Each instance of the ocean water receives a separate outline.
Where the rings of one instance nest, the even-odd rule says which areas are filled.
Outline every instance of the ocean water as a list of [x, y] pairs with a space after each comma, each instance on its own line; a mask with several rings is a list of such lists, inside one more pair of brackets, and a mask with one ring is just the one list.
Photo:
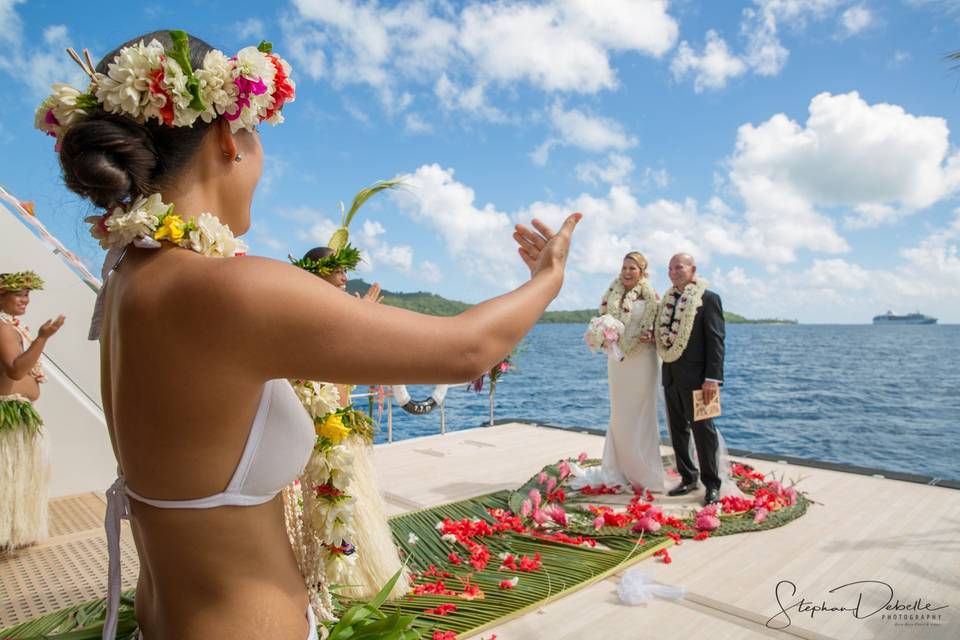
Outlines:
[[[960, 325], [906, 326], [837, 325], [727, 325], [723, 415], [717, 422], [730, 448], [794, 456], [960, 480], [960, 329]], [[495, 418], [515, 418], [559, 426], [605, 429], [609, 416], [605, 355], [591, 354], [582, 341], [583, 325], [537, 325], [522, 343], [522, 352], [514, 359], [518, 369], [505, 375], [496, 388]], [[448, 431], [484, 425], [489, 415], [486, 388], [480, 395], [460, 385], [450, 387], [445, 410]], [[417, 417], [393, 406], [394, 440], [439, 433], [439, 411]], [[408, 386], [413, 399], [428, 397], [430, 386]], [[386, 439], [385, 413], [378, 442]], [[667, 432], [661, 415], [661, 435]]]

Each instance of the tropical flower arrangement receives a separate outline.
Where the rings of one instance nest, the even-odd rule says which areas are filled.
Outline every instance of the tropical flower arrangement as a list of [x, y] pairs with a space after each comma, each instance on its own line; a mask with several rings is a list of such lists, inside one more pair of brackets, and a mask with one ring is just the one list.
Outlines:
[[625, 357], [620, 347], [620, 342], [624, 334], [625, 324], [608, 313], [591, 319], [583, 339], [592, 352], [602, 350], [622, 361]]
[[744, 496], [723, 496], [720, 501], [682, 517], [666, 514], [656, 505], [652, 492], [637, 489], [625, 508], [616, 508], [603, 504], [590, 504], [595, 495], [621, 493], [620, 487], [609, 487], [604, 491], [571, 489], [570, 481], [583, 473], [583, 467], [598, 464], [598, 460], [588, 460], [585, 453], [576, 458], [569, 458], [547, 466], [510, 497], [510, 505], [520, 517], [522, 525], [540, 533], [559, 531], [593, 537], [622, 534], [626, 531], [641, 535], [664, 535], [679, 541], [679, 537], [692, 537], [702, 540], [721, 527], [724, 521], [736, 521], [737, 528], [730, 531], [745, 530], [765, 522], [771, 513], [783, 511], [789, 520], [804, 512], [809, 501], [795, 487], [765, 476], [746, 464], [732, 464], [732, 474]]
[[[316, 598], [321, 601], [330, 596], [321, 592], [329, 584], [343, 584], [348, 581], [355, 558], [355, 548], [352, 542], [355, 538], [353, 510], [354, 500], [349, 491], [352, 475], [352, 455], [343, 442], [350, 434], [357, 434], [369, 441], [373, 439], [373, 422], [367, 415], [350, 407], [341, 407], [340, 394], [335, 384], [312, 381], [292, 380], [293, 387], [302, 404], [313, 420], [317, 439], [313, 451], [299, 482], [298, 515], [305, 531], [299, 542], [297, 551], [308, 586], [317, 585]], [[322, 567], [323, 575], [313, 575], [319, 571], [318, 567]]]
[[482, 392], [485, 378], [489, 379], [488, 391], [489, 409], [489, 425], [494, 426], [494, 399], [497, 385], [501, 377], [505, 374], [511, 371], [515, 371], [517, 367], [513, 362], [513, 358], [523, 351], [522, 347], [518, 347], [488, 371], [476, 379], [469, 383], [467, 388], [476, 392]]
[[284, 121], [281, 111], [285, 104], [295, 100], [295, 84], [291, 78], [290, 64], [272, 52], [272, 45], [265, 41], [256, 47], [246, 47], [230, 58], [217, 49], [207, 52], [200, 69], [193, 70], [190, 59], [188, 34], [180, 30], [171, 30], [172, 47], [168, 50], [157, 40], [138, 43], [122, 48], [109, 65], [106, 74], [97, 72], [86, 49], [82, 60], [71, 48], [67, 51], [90, 78], [90, 84], [85, 92], [63, 83], [53, 84], [53, 91], [35, 111], [35, 125], [37, 129], [57, 139], [57, 151], [68, 129], [98, 109], [128, 117], [141, 124], [154, 120], [165, 126], [193, 126], [198, 119], [208, 123], [221, 116], [228, 120], [232, 131], [252, 131], [261, 121], [276, 125]]
[[[654, 324], [658, 311], [658, 296], [645, 276], [628, 292], [619, 278], [615, 279], [608, 288], [603, 297], [599, 309], [600, 316], [609, 315], [623, 323], [625, 328], [621, 333], [618, 343], [619, 348], [623, 355], [628, 355], [634, 351], [644, 338], [652, 337]], [[644, 303], [642, 314], [636, 322], [632, 322], [634, 306], [638, 300]]]
[[655, 339], [659, 356], [665, 362], [674, 362], [682, 355], [690, 338], [697, 311], [702, 305], [702, 299], [708, 285], [706, 280], [698, 278], [695, 282], [690, 283], [681, 291], [673, 287], [668, 290], [661, 301]]
[[84, 220], [91, 225], [90, 232], [103, 249], [119, 248], [131, 243], [140, 248], [159, 248], [162, 240], [209, 257], [230, 257], [244, 255], [248, 247], [243, 241], [236, 238], [228, 225], [221, 223], [217, 217], [209, 213], [201, 213], [198, 217], [185, 220], [174, 211], [174, 206], [163, 202], [158, 192], [147, 197], [138, 199], [128, 207], [118, 206], [102, 215], [89, 216]]

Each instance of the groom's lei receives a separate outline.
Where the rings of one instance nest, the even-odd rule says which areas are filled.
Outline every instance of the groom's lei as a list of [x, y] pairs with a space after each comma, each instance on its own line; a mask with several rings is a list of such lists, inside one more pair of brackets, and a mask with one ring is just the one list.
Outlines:
[[636, 332], [624, 333], [620, 340], [620, 348], [624, 355], [629, 355], [637, 346], [643, 333], [652, 329], [657, 313], [656, 294], [646, 277], [627, 292], [620, 279], [616, 278], [612, 283], [603, 297], [599, 309], [601, 315], [608, 314], [623, 323], [625, 327], [629, 327], [634, 303], [639, 299], [643, 300], [646, 304]]
[[673, 286], [665, 293], [660, 305], [660, 312], [656, 330], [656, 341], [658, 353], [662, 360], [669, 363], [678, 360], [688, 344], [697, 311], [702, 305], [703, 295], [707, 288], [707, 280], [700, 279], [690, 283], [681, 291]]

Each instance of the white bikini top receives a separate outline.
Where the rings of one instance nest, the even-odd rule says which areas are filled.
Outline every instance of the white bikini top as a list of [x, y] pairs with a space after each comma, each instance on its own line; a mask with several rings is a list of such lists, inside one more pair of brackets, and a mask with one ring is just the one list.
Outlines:
[[171, 509], [202, 509], [223, 506], [252, 506], [267, 502], [302, 474], [311, 454], [316, 438], [313, 423], [287, 379], [269, 380], [264, 387], [258, 408], [237, 467], [225, 490], [219, 493], [201, 498], [181, 500], [157, 500], [141, 496], [127, 487], [122, 472], [106, 494], [107, 502], [105, 525], [108, 543], [109, 562], [107, 615], [103, 631], [103, 638], [115, 639], [119, 604], [121, 575], [120, 560], [120, 519], [130, 519], [131, 514], [128, 496], [153, 507]]

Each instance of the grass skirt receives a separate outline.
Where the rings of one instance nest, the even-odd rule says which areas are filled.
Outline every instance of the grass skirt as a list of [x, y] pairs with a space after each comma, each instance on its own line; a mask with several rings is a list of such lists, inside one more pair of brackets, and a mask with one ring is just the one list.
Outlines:
[[[349, 487], [349, 494], [354, 497], [353, 510], [355, 537], [351, 542], [356, 546], [356, 558], [349, 570], [349, 578], [345, 583], [357, 586], [341, 591], [346, 595], [357, 598], [368, 598], [378, 593], [400, 568], [402, 564], [388, 523], [383, 502], [377, 486], [375, 471], [371, 459], [372, 447], [361, 435], [351, 435], [343, 442], [353, 456], [352, 477]], [[399, 597], [411, 590], [407, 577], [403, 574], [390, 594], [391, 599]]]
[[0, 396], [0, 550], [14, 549], [32, 544], [47, 536], [47, 499], [49, 479], [48, 441], [39, 416], [29, 401], [19, 396]]

